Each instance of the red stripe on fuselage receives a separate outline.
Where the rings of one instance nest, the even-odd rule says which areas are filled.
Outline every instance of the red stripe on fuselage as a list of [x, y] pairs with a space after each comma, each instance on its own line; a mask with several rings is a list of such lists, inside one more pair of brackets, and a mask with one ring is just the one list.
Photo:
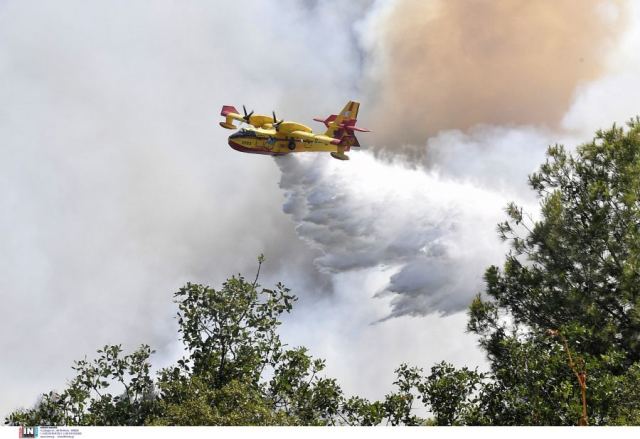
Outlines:
[[230, 139], [229, 144], [232, 149], [242, 152], [256, 154], [269, 155], [276, 156], [285, 155], [289, 153], [277, 152], [273, 152], [266, 149], [261, 149], [249, 148], [245, 147]]

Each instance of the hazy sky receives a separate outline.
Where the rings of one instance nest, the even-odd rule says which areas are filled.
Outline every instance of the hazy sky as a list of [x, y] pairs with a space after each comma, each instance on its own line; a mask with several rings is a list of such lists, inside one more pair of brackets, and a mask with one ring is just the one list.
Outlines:
[[[278, 2], [70, 1], [0, 1], [0, 416], [19, 406], [31, 407], [40, 392], [61, 388], [72, 375], [71, 363], [107, 343], [121, 343], [128, 351], [145, 342], [157, 349], [156, 364], [174, 362], [179, 351], [171, 294], [187, 281], [217, 285], [234, 272], [253, 276], [259, 252], [267, 256], [262, 284], [284, 281], [301, 299], [281, 330], [287, 343], [308, 346], [312, 354], [327, 359], [327, 374], [338, 378], [347, 391], [378, 398], [391, 389], [393, 370], [403, 361], [428, 368], [440, 359], [473, 366], [484, 364], [474, 338], [464, 333], [466, 304], [482, 287], [483, 269], [501, 262], [504, 248], [494, 231], [507, 201], [517, 200], [535, 215], [536, 200], [526, 187], [526, 176], [542, 162], [547, 144], [564, 141], [570, 147], [588, 139], [593, 130], [639, 114], [640, 8], [612, 1], [503, 2], [322, 1]], [[237, 153], [226, 145], [227, 132], [218, 126], [220, 107], [225, 103], [312, 124], [311, 118], [337, 112], [350, 99], [361, 100], [359, 124], [374, 131], [359, 136], [363, 149], [351, 152], [351, 162], [339, 162], [324, 154], [277, 158]]]

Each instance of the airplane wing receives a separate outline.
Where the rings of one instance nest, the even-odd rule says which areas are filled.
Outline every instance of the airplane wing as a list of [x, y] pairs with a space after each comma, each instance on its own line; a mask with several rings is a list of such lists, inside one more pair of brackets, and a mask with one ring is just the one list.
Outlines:
[[275, 129], [254, 128], [246, 128], [250, 131], [253, 131], [259, 137], [275, 137], [277, 132]]
[[[293, 138], [310, 141], [318, 141], [322, 143], [328, 144], [332, 144], [336, 145], [340, 143], [340, 140], [328, 136], [322, 135], [314, 135], [314, 134], [298, 130], [285, 133], [280, 132], [281, 136], [283, 134], [288, 138]], [[255, 133], [259, 137], [276, 137], [278, 133], [277, 129], [271, 128], [254, 128], [248, 127], [246, 129]]]
[[340, 140], [324, 135], [314, 135], [314, 134], [302, 131], [292, 131], [286, 134], [289, 137], [295, 138], [303, 140], [314, 141], [318, 141], [322, 143], [328, 144], [332, 144], [336, 145], [340, 143]]
[[252, 111], [248, 114], [243, 106], [244, 113], [244, 117], [235, 107], [226, 105], [223, 106], [220, 114], [225, 117], [225, 121], [220, 123], [221, 126], [228, 129], [238, 129], [232, 122], [237, 121], [245, 123], [254, 127], [261, 128], [265, 127], [268, 128], [272, 127], [274, 120], [271, 116], [256, 114]]

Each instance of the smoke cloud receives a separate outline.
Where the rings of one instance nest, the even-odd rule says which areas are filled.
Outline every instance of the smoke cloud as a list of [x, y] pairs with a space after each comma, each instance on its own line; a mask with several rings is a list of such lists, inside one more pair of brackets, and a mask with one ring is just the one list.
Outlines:
[[[600, 76], [607, 70], [607, 54], [625, 27], [626, 8], [622, 1], [580, 0], [546, 0], [538, 1], [518, 0], [502, 2], [487, 0], [451, 0], [423, 1], [397, 0], [393, 7], [386, 7], [362, 26], [364, 47], [369, 50], [371, 72], [369, 78], [368, 92], [375, 105], [367, 122], [376, 129], [375, 146], [397, 149], [405, 145], [422, 145], [427, 137], [445, 129], [467, 129], [479, 123], [498, 125], [531, 124], [556, 128], [571, 103], [576, 87]], [[373, 31], [382, 35], [378, 40], [370, 36]]]
[[[217, 125], [221, 104], [244, 104], [259, 111], [281, 110], [285, 96], [304, 96], [311, 100], [341, 102], [354, 75], [350, 69], [324, 69], [333, 61], [350, 59], [353, 48], [348, 32], [335, 32], [356, 13], [356, 1], [337, 12], [322, 5], [310, 9], [296, 2], [274, 5], [259, 1], [225, 6], [203, 1], [183, 5], [170, 1], [146, 2], [130, 1], [96, 2], [55, 2], [1, 1], [0, 6], [0, 164], [0, 296], [0, 417], [20, 405], [31, 406], [39, 392], [62, 386], [73, 362], [107, 343], [121, 343], [128, 349], [145, 342], [164, 353], [177, 337], [171, 293], [189, 280], [217, 285], [233, 273], [254, 274], [257, 254], [264, 252], [268, 257], [262, 281], [285, 280], [299, 295], [331, 293], [329, 277], [316, 271], [311, 261], [315, 255], [296, 235], [288, 218], [280, 212], [279, 169], [266, 157], [237, 154], [227, 146], [227, 133]], [[287, 63], [276, 53], [293, 54]], [[332, 84], [312, 90], [307, 84]]]
[[[624, 119], [637, 112], [638, 34], [626, 32], [622, 48], [607, 67], [602, 54], [618, 36], [626, 9], [618, 2], [408, 2], [250, 2], [228, 6], [195, 1], [183, 6], [171, 1], [143, 2], [132, 1], [43, 3], [0, 1], [0, 238], [4, 249], [0, 257], [0, 416], [17, 407], [32, 405], [39, 391], [62, 387], [71, 362], [105, 343], [123, 343], [127, 349], [143, 342], [153, 345], [165, 363], [175, 358], [172, 291], [188, 280], [216, 285], [233, 272], [253, 273], [257, 253], [268, 255], [262, 284], [283, 279], [301, 298], [296, 311], [283, 326], [287, 341], [308, 345], [313, 353], [327, 359], [330, 374], [344, 379], [345, 389], [376, 398], [386, 393], [397, 363], [446, 360], [474, 366], [482, 361], [472, 336], [462, 336], [465, 316], [458, 312], [482, 287], [481, 276], [487, 265], [500, 262], [505, 249], [494, 234], [505, 203], [514, 200], [532, 208], [536, 204], [526, 186], [526, 175], [539, 165], [549, 142], [574, 143], [615, 116]], [[363, 145], [415, 152], [412, 161], [355, 150], [349, 163], [338, 162], [323, 154], [272, 159], [231, 152], [217, 121], [220, 104], [232, 104], [301, 121], [338, 111], [348, 99], [361, 99], [361, 124], [375, 131], [360, 138]], [[633, 21], [637, 32], [640, 15], [636, 6]], [[616, 74], [602, 76], [605, 66]]]
[[[389, 269], [386, 283], [376, 295], [392, 295], [390, 317], [436, 313], [450, 314], [465, 309], [473, 296], [482, 289], [482, 275], [486, 266], [501, 262], [505, 250], [496, 237], [495, 224], [502, 219], [504, 206], [511, 200], [526, 205], [534, 215], [536, 202], [526, 184], [526, 178], [543, 160], [547, 145], [558, 142], [574, 146], [580, 139], [560, 130], [585, 109], [572, 103], [577, 86], [601, 75], [614, 57], [604, 51], [620, 38], [626, 5], [621, 2], [462, 2], [412, 2], [400, 0], [391, 5], [378, 3], [369, 16], [358, 24], [361, 48], [369, 55], [367, 73], [374, 105], [362, 123], [376, 128], [371, 142], [364, 134], [361, 142], [404, 152], [404, 165], [388, 151], [377, 157], [354, 151], [349, 168], [317, 158], [278, 158], [282, 174], [280, 185], [287, 195], [283, 210], [294, 218], [297, 233], [322, 255], [314, 259], [321, 272], [333, 273], [374, 268]], [[564, 123], [561, 118], [571, 106], [571, 111]]]
[[[445, 132], [429, 141], [424, 148], [430, 150], [430, 169], [376, 159], [370, 152], [353, 151], [348, 165], [316, 156], [276, 158], [282, 172], [280, 184], [285, 193], [284, 211], [293, 217], [299, 236], [321, 252], [314, 262], [322, 272], [332, 273], [375, 268], [388, 271], [386, 284], [377, 292], [378, 296], [394, 293], [389, 317], [436, 313], [449, 314], [466, 309], [472, 297], [482, 289], [482, 277], [485, 267], [500, 262], [505, 249], [496, 237], [495, 226], [502, 219], [504, 207], [508, 201], [517, 200], [530, 206], [536, 201], [527, 193], [525, 177], [518, 185], [513, 175], [525, 176], [542, 160], [549, 138], [534, 129], [512, 129], [480, 127], [467, 134], [457, 131]], [[514, 163], [511, 157], [521, 158]]]

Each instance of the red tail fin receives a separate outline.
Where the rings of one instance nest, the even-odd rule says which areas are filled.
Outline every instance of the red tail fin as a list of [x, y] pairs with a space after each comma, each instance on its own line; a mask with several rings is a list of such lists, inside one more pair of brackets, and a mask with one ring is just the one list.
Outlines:
[[[368, 129], [357, 127], [356, 125], [359, 108], [360, 103], [353, 101], [349, 101], [338, 115], [329, 115], [326, 119], [314, 118], [315, 121], [322, 122], [328, 128], [324, 135], [337, 138], [341, 138], [344, 136], [353, 136], [354, 131], [363, 132], [369, 132]], [[356, 138], [354, 146], [359, 146]]]

